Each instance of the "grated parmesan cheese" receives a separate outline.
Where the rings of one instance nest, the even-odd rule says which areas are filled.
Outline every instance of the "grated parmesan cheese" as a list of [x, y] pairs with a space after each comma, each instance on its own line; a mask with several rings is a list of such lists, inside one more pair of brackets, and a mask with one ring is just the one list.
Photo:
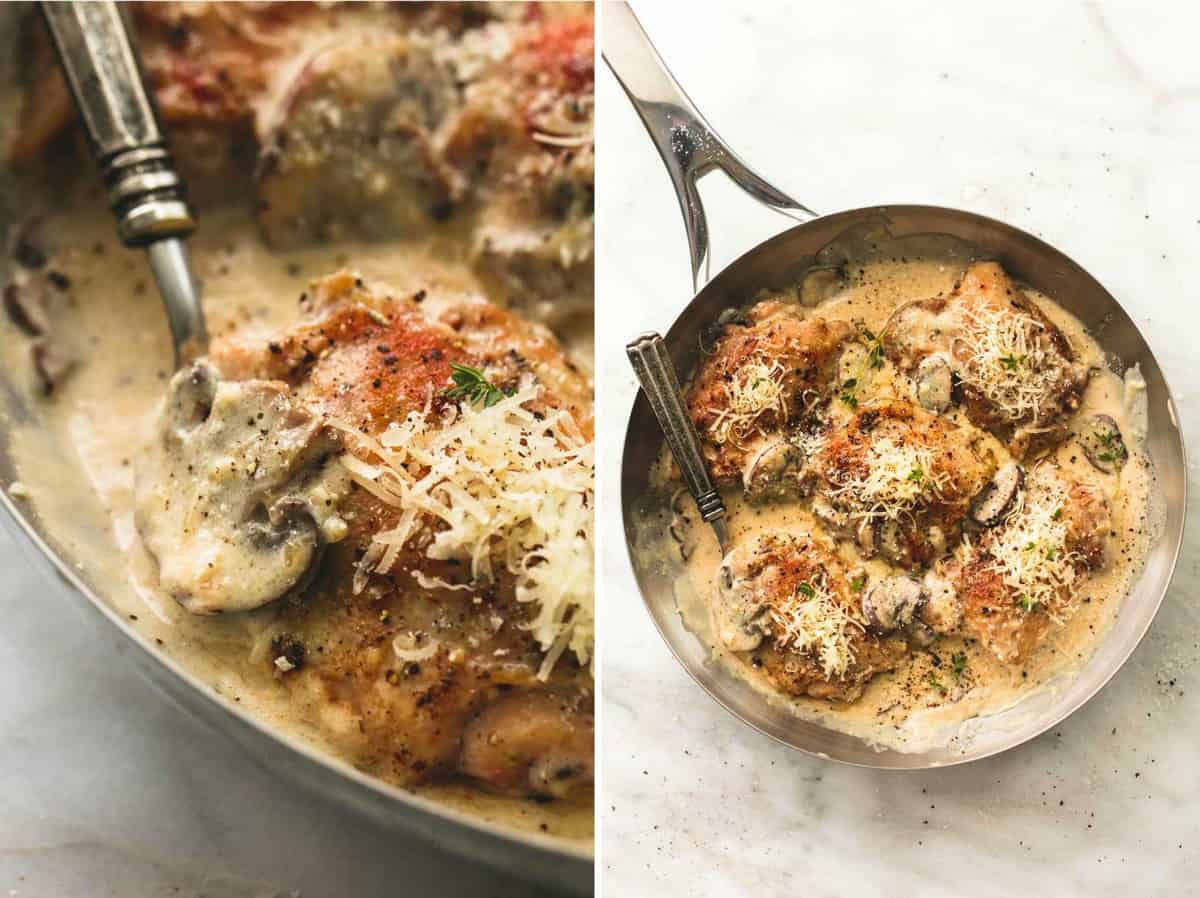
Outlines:
[[1063, 511], [1068, 500], [1065, 486], [1051, 474], [1035, 472], [1029, 479], [1016, 508], [986, 544], [986, 550], [992, 559], [993, 568], [1013, 592], [1018, 605], [1026, 611], [1045, 610], [1059, 623], [1061, 614], [1067, 609], [1070, 592], [1077, 575], [1078, 554], [1067, 550], [1068, 523]]
[[826, 578], [823, 573], [783, 599], [773, 603], [769, 609], [769, 615], [775, 631], [777, 644], [782, 648], [814, 654], [820, 662], [826, 678], [843, 678], [855, 658], [851, 637], [853, 629], [864, 630], [863, 624], [848, 612], [828, 590]]
[[[469, 566], [473, 587], [493, 581], [500, 567], [515, 576], [517, 600], [536, 605], [536, 613], [527, 626], [545, 654], [538, 676], [545, 680], [564, 651], [571, 650], [582, 665], [591, 662], [594, 635], [593, 556], [593, 444], [586, 440], [569, 412], [553, 408], [537, 414], [526, 406], [540, 399], [543, 387], [527, 377], [516, 392], [488, 407], [465, 404], [438, 420], [427, 407], [390, 426], [376, 441], [347, 425], [330, 422], [350, 436], [353, 449], [340, 458], [353, 480], [382, 501], [402, 511], [393, 529], [376, 534], [355, 575], [354, 590], [360, 593], [372, 572], [388, 573], [405, 547], [419, 547], [430, 560], [457, 560]], [[414, 570], [414, 577], [422, 587], [465, 588]]]
[[881, 437], [871, 443], [865, 452], [862, 463], [849, 472], [831, 471], [826, 475], [831, 485], [830, 498], [843, 506], [852, 505], [867, 519], [897, 519], [911, 512], [920, 503], [942, 498], [942, 490], [949, 478], [946, 472], [936, 470], [936, 455], [929, 447], [897, 442], [889, 437]]
[[966, 350], [965, 359], [958, 372], [962, 380], [988, 400], [1005, 420], [1012, 422], [1031, 420], [1036, 424], [1045, 405], [1061, 386], [1062, 372], [1043, 323], [1016, 310], [985, 307], [965, 310], [961, 313], [962, 323], [961, 345]]
[[768, 412], [775, 412], [781, 422], [788, 417], [788, 408], [783, 387], [784, 367], [779, 361], [756, 358], [741, 368], [740, 373], [725, 385], [725, 406], [719, 409], [709, 409], [716, 416], [710, 431], [711, 439], [719, 445], [730, 441], [736, 445], [756, 430], [758, 419]]

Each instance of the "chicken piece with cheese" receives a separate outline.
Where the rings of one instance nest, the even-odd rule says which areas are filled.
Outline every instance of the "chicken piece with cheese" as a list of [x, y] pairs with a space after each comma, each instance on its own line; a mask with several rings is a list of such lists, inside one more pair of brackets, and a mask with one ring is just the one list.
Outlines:
[[816, 536], [771, 532], [733, 549], [724, 559], [718, 573], [718, 596], [713, 608], [714, 625], [723, 647], [739, 653], [785, 694], [849, 702], [855, 701], [875, 674], [894, 669], [906, 653], [906, 640], [896, 635], [876, 635], [863, 611], [858, 581], [852, 582], [832, 547]]
[[755, 483], [762, 468], [771, 468], [769, 479], [776, 485], [795, 476], [799, 457], [788, 449], [790, 430], [827, 401], [833, 388], [842, 348], [853, 332], [847, 323], [807, 315], [798, 305], [772, 299], [758, 303], [747, 312], [744, 321], [726, 324], [711, 353], [704, 358], [686, 397], [688, 411], [699, 435], [712, 477], [721, 484], [741, 480], [748, 485]]
[[402, 785], [466, 776], [505, 793], [559, 798], [588, 791], [592, 774], [592, 600], [590, 388], [543, 329], [473, 297], [398, 296], [343, 271], [313, 284], [303, 297], [300, 323], [268, 338], [236, 334], [213, 343], [209, 376], [186, 370], [175, 378], [159, 447], [172, 476], [152, 466], [138, 513], [142, 532], [187, 608], [202, 613], [243, 611], [256, 616], [274, 640], [262, 663], [275, 673], [298, 713], [361, 767]]
[[854, 540], [865, 557], [879, 556], [903, 568], [924, 565], [944, 554], [948, 546], [956, 544], [973, 501], [988, 483], [994, 468], [991, 454], [982, 447], [976, 433], [904, 400], [882, 400], [856, 407], [847, 423], [830, 424], [803, 442], [811, 456], [804, 467], [815, 480], [813, 509], [818, 518], [835, 532]]
[[970, 264], [960, 281], [946, 294], [902, 304], [892, 315], [879, 337], [887, 353], [900, 369], [913, 375], [919, 394], [949, 398], [952, 379], [958, 385], [967, 416], [974, 424], [1004, 439], [1019, 458], [1034, 445], [1053, 441], [1064, 433], [1068, 417], [1077, 410], [1091, 370], [1079, 361], [1066, 337], [995, 261]]
[[447, 130], [446, 156], [470, 183], [479, 207], [479, 220], [473, 240], [473, 265], [491, 292], [514, 307], [531, 311], [538, 320], [560, 323], [580, 314], [590, 315], [593, 284], [594, 180], [594, 34], [590, 7], [563, 3], [555, 16], [542, 16], [510, 34], [511, 48], [474, 72], [464, 91], [462, 107]]
[[1087, 574], [1103, 567], [1110, 522], [1108, 505], [1101, 490], [1094, 484], [1070, 474], [1050, 461], [1033, 468], [1002, 521], [976, 538], [960, 556], [943, 564], [933, 576], [949, 588], [958, 608], [929, 622], [935, 630], [961, 630], [975, 637], [1003, 663], [1019, 663], [1028, 656], [1053, 628], [1067, 621], [1083, 598]]

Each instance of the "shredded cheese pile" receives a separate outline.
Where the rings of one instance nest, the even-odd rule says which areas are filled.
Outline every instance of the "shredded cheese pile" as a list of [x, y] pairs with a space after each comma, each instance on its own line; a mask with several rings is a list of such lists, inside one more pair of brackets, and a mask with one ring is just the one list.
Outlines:
[[593, 490], [594, 448], [567, 411], [551, 409], [537, 414], [526, 406], [540, 397], [542, 388], [528, 377], [516, 392], [488, 407], [464, 404], [441, 419], [430, 416], [430, 407], [391, 424], [377, 442], [347, 426], [334, 424], [351, 436], [352, 450], [340, 458], [353, 480], [385, 503], [402, 510], [394, 528], [376, 534], [354, 577], [354, 592], [362, 591], [371, 572], [388, 573], [405, 547], [420, 546], [430, 560], [458, 560], [470, 566], [471, 584], [452, 584], [415, 570], [412, 575], [423, 588], [474, 589], [493, 581], [499, 565], [515, 576], [517, 600], [536, 605], [536, 614], [527, 625], [545, 654], [538, 676], [546, 680], [563, 651], [571, 650], [583, 665], [591, 661], [594, 632], [593, 557]]
[[777, 413], [780, 422], [788, 417], [788, 408], [783, 388], [784, 366], [777, 360], [756, 358], [742, 367], [738, 375], [725, 385], [725, 404], [723, 408], [709, 410], [716, 415], [710, 431], [711, 439], [719, 445], [732, 441], [735, 445], [755, 430], [759, 418], [769, 411]]
[[852, 505], [866, 518], [895, 520], [911, 512], [920, 502], [940, 498], [950, 475], [936, 469], [936, 456], [929, 447], [897, 442], [889, 437], [881, 437], [871, 443], [864, 454], [862, 464], [847, 472], [830, 470], [827, 475], [831, 484], [830, 499], [843, 505]]
[[826, 678], [843, 678], [855, 658], [851, 637], [853, 629], [864, 630], [863, 624], [842, 607], [828, 589], [824, 574], [803, 585], [792, 594], [770, 605], [769, 615], [775, 631], [776, 644], [781, 648], [814, 654], [819, 660]]
[[1068, 527], [1064, 510], [1068, 498], [1063, 484], [1054, 476], [1034, 474], [1011, 516], [992, 535], [985, 547], [992, 560], [993, 567], [1013, 593], [1018, 606], [1027, 611], [1044, 610], [1057, 620], [1068, 603], [1071, 589], [1076, 579], [1079, 556], [1066, 550]]
[[981, 308], [964, 311], [961, 341], [966, 350], [966, 358], [958, 373], [963, 381], [988, 400], [1006, 421], [1015, 422], [1030, 420], [1036, 424], [1048, 400], [1061, 385], [1061, 366], [1045, 334], [1046, 327], [1033, 317], [1010, 309]]

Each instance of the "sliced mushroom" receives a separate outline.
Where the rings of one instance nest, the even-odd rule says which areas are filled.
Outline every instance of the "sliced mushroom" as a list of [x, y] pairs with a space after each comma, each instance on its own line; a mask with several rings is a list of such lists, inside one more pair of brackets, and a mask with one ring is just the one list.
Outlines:
[[308, 493], [336, 496], [345, 488], [344, 475], [336, 466], [323, 463], [334, 447], [319, 420], [293, 401], [285, 384], [265, 381], [222, 382], [213, 368], [202, 363], [177, 373], [169, 386], [159, 437], [139, 461], [136, 472], [136, 522], [148, 552], [158, 561], [160, 585], [190, 611], [201, 614], [251, 610], [307, 586], [319, 563], [326, 534], [338, 529], [322, 527], [336, 515], [336, 505], [311, 500]]
[[974, 522], [984, 527], [993, 527], [1000, 523], [1014, 508], [1024, 480], [1024, 472], [1017, 463], [1010, 463], [1001, 467], [972, 503], [971, 517]]
[[878, 536], [879, 550], [882, 557], [895, 564], [903, 566], [907, 566], [911, 559], [911, 554], [898, 520], [886, 519], [878, 526]]
[[919, 616], [920, 622], [935, 633], [942, 634], [950, 634], [958, 630], [962, 620], [962, 609], [958, 595], [952, 583], [940, 573], [930, 570], [923, 579], [923, 586], [926, 599], [921, 608]]
[[872, 558], [878, 553], [878, 527], [875, 521], [869, 518], [862, 518], [855, 528], [855, 540], [864, 558]]
[[743, 484], [747, 497], [753, 501], [764, 501], [792, 497], [800, 494], [802, 486], [801, 474], [804, 458], [802, 450], [788, 439], [766, 442], [751, 455], [743, 471]]
[[822, 495], [817, 495], [812, 500], [811, 509], [814, 516], [831, 530], [836, 531], [842, 531], [847, 525], [848, 517], [846, 513], [835, 509]]
[[746, 566], [753, 558], [753, 550], [733, 549], [723, 560], [718, 572], [718, 590], [717, 599], [712, 608], [713, 620], [719, 641], [731, 651], [750, 651], [758, 647], [766, 633], [763, 619], [766, 609], [765, 602], [756, 589], [754, 579], [747, 576]]
[[816, 306], [835, 295], [846, 287], [846, 277], [844, 269], [840, 266], [815, 266], [808, 269], [802, 277], [799, 293], [801, 304], [807, 307]]
[[1105, 473], [1117, 473], [1123, 468], [1128, 458], [1128, 451], [1119, 428], [1114, 419], [1106, 414], [1097, 414], [1085, 419], [1078, 431], [1077, 438], [1089, 462], [1097, 469]]
[[862, 599], [862, 609], [869, 628], [873, 633], [882, 634], [908, 627], [924, 602], [925, 594], [920, 582], [906, 576], [891, 576], [878, 581], [867, 590]]
[[32, 344], [31, 353], [34, 370], [45, 394], [49, 396], [67, 377], [77, 367], [78, 359], [60, 346], [58, 342], [49, 337], [40, 337]]
[[953, 376], [949, 363], [941, 356], [934, 355], [924, 358], [917, 368], [915, 380], [917, 402], [924, 408], [935, 413], [942, 413], [951, 406], [953, 397]]

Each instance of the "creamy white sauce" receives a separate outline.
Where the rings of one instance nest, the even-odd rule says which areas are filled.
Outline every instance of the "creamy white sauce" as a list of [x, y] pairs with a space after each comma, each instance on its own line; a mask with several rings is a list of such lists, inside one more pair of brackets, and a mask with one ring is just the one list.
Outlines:
[[[676, 519], [676, 534], [691, 553], [674, 585], [676, 604], [684, 623], [711, 651], [715, 661], [751, 683], [772, 704], [785, 707], [801, 718], [856, 737], [877, 748], [917, 753], [944, 747], [965, 751], [977, 735], [1015, 726], [1035, 716], [1058, 691], [1068, 685], [1108, 632], [1123, 600], [1140, 573], [1148, 550], [1159, 531], [1162, 511], [1154, 499], [1152, 466], [1143, 446], [1146, 422], [1145, 385], [1135, 367], [1120, 376], [1108, 367], [1102, 349], [1076, 319], [1044, 295], [1026, 289], [1026, 293], [1068, 338], [1078, 359], [1094, 368], [1076, 420], [1099, 412], [1113, 417], [1124, 436], [1130, 457], [1118, 475], [1104, 475], [1092, 468], [1077, 445], [1068, 439], [1051, 456], [1065, 471], [1100, 485], [1110, 506], [1111, 526], [1104, 569], [1083, 576], [1077, 610], [1061, 629], [1056, 627], [1024, 663], [1007, 667], [973, 639], [960, 636], [939, 638], [930, 652], [913, 650], [896, 671], [875, 677], [859, 700], [851, 704], [784, 697], [747, 663], [746, 657], [726, 650], [714, 630], [712, 610], [717, 592], [716, 576], [722, 554], [707, 525], [700, 521], [689, 498], [679, 503], [683, 520]], [[813, 312], [825, 317], [859, 321], [878, 334], [892, 311], [904, 301], [929, 297], [950, 289], [964, 269], [961, 263], [909, 258], [903, 262], [873, 261], [854, 269], [849, 285], [823, 301]], [[743, 544], [768, 531], [805, 532], [820, 526], [801, 503], [747, 504], [738, 487], [723, 488], [732, 545]], [[914, 384], [886, 362], [861, 401], [875, 394], [913, 399]], [[850, 567], [864, 565], [872, 580], [897, 572], [879, 559], [864, 562], [850, 543], [841, 542], [838, 549]], [[679, 547], [657, 519], [645, 523], [646, 531], [663, 552], [679, 558]], [[666, 488], [671, 466], [664, 453], [651, 480]], [[1001, 464], [1011, 459], [1007, 451], [994, 437], [983, 437]], [[959, 652], [967, 657], [965, 668], [956, 676], [949, 662]], [[955, 422], [972, 428], [960, 407], [945, 413]], [[833, 406], [834, 419], [849, 414]]]

